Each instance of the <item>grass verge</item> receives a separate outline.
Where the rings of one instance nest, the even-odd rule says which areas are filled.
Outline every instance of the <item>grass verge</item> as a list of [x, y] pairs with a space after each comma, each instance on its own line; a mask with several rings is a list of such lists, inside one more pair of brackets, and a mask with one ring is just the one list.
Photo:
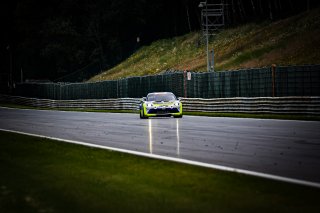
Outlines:
[[4, 132], [0, 132], [0, 188], [0, 212], [121, 212], [274, 212], [320, 212], [320, 206], [318, 199], [320, 195], [320, 189], [280, 182], [210, 169], [146, 158], [115, 152], [59, 142], [51, 140]]
[[183, 112], [184, 115], [204, 116], [213, 117], [228, 117], [243, 118], [247, 118], [266, 119], [273, 119], [292, 120], [297, 120], [316, 121], [320, 121], [320, 116], [316, 115], [308, 115], [288, 114], [262, 114], [242, 113], [224, 113], [206, 112]]

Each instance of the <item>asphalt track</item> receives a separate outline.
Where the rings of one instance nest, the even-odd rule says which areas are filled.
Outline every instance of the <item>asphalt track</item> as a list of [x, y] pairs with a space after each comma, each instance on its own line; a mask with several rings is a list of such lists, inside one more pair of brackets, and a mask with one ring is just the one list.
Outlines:
[[176, 158], [229, 167], [312, 182], [320, 185], [320, 122], [314, 121], [297, 121], [262, 119], [228, 118], [185, 116], [181, 119], [167, 118], [156, 118], [141, 120], [137, 114], [72, 112], [37, 110], [25, 110], [0, 108], [0, 129], [12, 130], [51, 137], [77, 141], [139, 152]]

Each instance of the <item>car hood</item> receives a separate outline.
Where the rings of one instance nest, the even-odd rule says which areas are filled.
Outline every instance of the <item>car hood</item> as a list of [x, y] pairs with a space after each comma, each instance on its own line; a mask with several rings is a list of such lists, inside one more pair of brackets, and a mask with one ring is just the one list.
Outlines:
[[176, 101], [163, 102], [149, 101], [144, 102], [147, 104], [152, 104], [154, 106], [169, 106], [173, 105]]

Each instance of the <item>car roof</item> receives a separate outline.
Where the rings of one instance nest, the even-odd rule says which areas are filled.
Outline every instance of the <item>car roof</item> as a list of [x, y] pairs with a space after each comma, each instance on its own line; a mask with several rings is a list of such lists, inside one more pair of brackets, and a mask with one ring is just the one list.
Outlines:
[[163, 94], [174, 94], [171, 92], [151, 92], [153, 93], [148, 93], [148, 95], [154, 94], [152, 95]]

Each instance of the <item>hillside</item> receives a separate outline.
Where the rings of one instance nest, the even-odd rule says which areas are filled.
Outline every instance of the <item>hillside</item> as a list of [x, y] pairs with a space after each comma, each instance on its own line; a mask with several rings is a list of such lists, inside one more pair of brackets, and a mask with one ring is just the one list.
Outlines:
[[[272, 64], [283, 65], [316, 64], [320, 64], [320, 9], [318, 8], [280, 21], [268, 23], [253, 23], [222, 31], [218, 34], [210, 39], [209, 47], [215, 51], [215, 71], [268, 66]], [[149, 46], [142, 47], [126, 60], [109, 70], [107, 70], [98, 75], [93, 77], [88, 81], [98, 81], [116, 79], [132, 76], [140, 76], [160, 73], [169, 70], [181, 70], [206, 71], [206, 49], [204, 41], [199, 32], [194, 32], [183, 36], [161, 40], [154, 42]]]

